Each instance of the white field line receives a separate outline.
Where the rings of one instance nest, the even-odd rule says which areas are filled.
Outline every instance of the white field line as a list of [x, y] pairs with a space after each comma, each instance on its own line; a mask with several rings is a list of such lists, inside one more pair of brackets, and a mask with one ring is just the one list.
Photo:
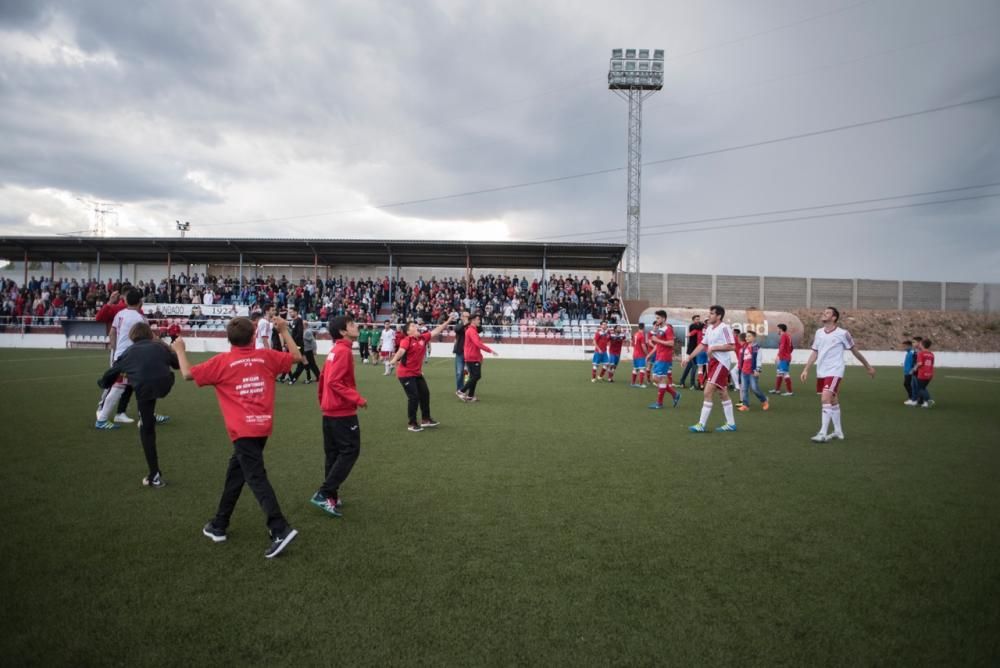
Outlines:
[[977, 378], [973, 377], [955, 376], [945, 376], [945, 378], [963, 380], [977, 382], [993, 383], [995, 384], [1000, 383], [1000, 380], [996, 379]]

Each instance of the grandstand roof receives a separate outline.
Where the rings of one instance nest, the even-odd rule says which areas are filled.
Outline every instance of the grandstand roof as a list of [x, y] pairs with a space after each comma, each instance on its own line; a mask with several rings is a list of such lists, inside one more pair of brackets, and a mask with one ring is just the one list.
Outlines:
[[322, 239], [194, 238], [115, 237], [111, 238], [56, 236], [1, 236], [0, 241], [0, 258], [21, 262], [27, 252], [29, 261], [95, 261], [99, 252], [101, 262], [152, 263], [170, 261], [176, 263], [208, 264], [235, 263], [242, 252], [244, 263], [267, 265], [313, 265], [314, 259], [323, 265], [387, 265], [391, 254], [393, 266], [464, 267], [469, 262], [472, 267], [507, 268], [540, 268], [544, 265], [553, 270], [616, 270], [625, 249], [624, 244], [515, 242]]

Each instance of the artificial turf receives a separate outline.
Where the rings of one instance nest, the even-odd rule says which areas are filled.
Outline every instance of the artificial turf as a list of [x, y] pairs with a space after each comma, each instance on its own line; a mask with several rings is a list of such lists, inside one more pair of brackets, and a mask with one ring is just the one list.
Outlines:
[[435, 359], [426, 368], [438, 429], [407, 433], [401, 385], [377, 368], [357, 365], [359, 388], [372, 405], [361, 414], [362, 456], [344, 488], [344, 518], [330, 518], [308, 503], [323, 474], [316, 386], [278, 387], [275, 432], [266, 449], [266, 464], [283, 509], [301, 535], [280, 558], [266, 561], [263, 515], [246, 489], [224, 544], [213, 544], [199, 532], [214, 512], [230, 450], [213, 391], [181, 381], [157, 409], [174, 417], [157, 431], [165, 489], [141, 488], [145, 467], [134, 425], [109, 433], [92, 429], [105, 353], [0, 350], [2, 587], [0, 654], [8, 665], [204, 664], [361, 665], [602, 664], [997, 665], [1000, 656], [1000, 373], [940, 368], [931, 389], [939, 403], [931, 410], [904, 407], [899, 369], [880, 369], [876, 381], [851, 368], [842, 393], [846, 442], [812, 444], [820, 416], [816, 395], [797, 382], [797, 396], [774, 398], [770, 412], [739, 413], [737, 434], [689, 434], [702, 401], [688, 390], [678, 409], [647, 410], [654, 391], [629, 388], [624, 368], [616, 384], [590, 384], [588, 363], [486, 360], [478, 405], [455, 398], [451, 360]]

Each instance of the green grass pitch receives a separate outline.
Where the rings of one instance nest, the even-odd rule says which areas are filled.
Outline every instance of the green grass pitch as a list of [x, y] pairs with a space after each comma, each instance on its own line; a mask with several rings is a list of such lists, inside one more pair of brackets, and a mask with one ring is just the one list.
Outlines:
[[[405, 430], [405, 397], [396, 379], [357, 364], [360, 389], [372, 406], [361, 413], [362, 457], [343, 489], [345, 518], [329, 518], [307, 502], [322, 478], [322, 449], [315, 386], [278, 387], [275, 433], [267, 446], [266, 464], [284, 511], [301, 535], [278, 560], [263, 559], [267, 540], [261, 511], [245, 489], [225, 544], [212, 544], [199, 531], [214, 512], [230, 450], [213, 390], [181, 381], [158, 408], [174, 419], [157, 431], [165, 489], [141, 488], [145, 468], [135, 426], [100, 433], [91, 427], [105, 355], [96, 351], [0, 351], [0, 515], [3, 519], [0, 653], [10, 665], [187, 665], [592, 664], [998, 665], [1000, 648], [1000, 373], [941, 369], [931, 388], [939, 404], [930, 410], [903, 407], [900, 370], [883, 368], [874, 381], [852, 368], [843, 387], [844, 443], [811, 444], [819, 422], [818, 398], [799, 382], [796, 397], [773, 399], [771, 412], [737, 413], [738, 434], [688, 434], [701, 406], [699, 393], [687, 391], [678, 410], [649, 411], [654, 392], [628, 388], [627, 363], [615, 384], [590, 384], [588, 363], [486, 360], [479, 405], [464, 405], [454, 397], [451, 360], [435, 359], [426, 368], [438, 429], [415, 434]], [[723, 422], [717, 406], [710, 428]]]

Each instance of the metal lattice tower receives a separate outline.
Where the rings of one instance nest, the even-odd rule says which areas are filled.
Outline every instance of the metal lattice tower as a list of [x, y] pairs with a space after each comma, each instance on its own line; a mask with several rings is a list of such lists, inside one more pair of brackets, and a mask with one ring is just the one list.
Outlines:
[[663, 87], [664, 50], [654, 50], [652, 59], [648, 49], [613, 49], [608, 77], [609, 89], [628, 102], [628, 131], [627, 144], [628, 152], [627, 175], [626, 248], [624, 258], [624, 280], [623, 293], [626, 299], [639, 299], [640, 289], [640, 254], [642, 102]]
[[95, 201], [79, 197], [77, 199], [92, 208], [93, 216], [90, 228], [90, 236], [105, 237], [107, 230], [107, 225], [106, 216], [111, 216], [114, 224], [117, 222], [117, 218], [116, 203]]

